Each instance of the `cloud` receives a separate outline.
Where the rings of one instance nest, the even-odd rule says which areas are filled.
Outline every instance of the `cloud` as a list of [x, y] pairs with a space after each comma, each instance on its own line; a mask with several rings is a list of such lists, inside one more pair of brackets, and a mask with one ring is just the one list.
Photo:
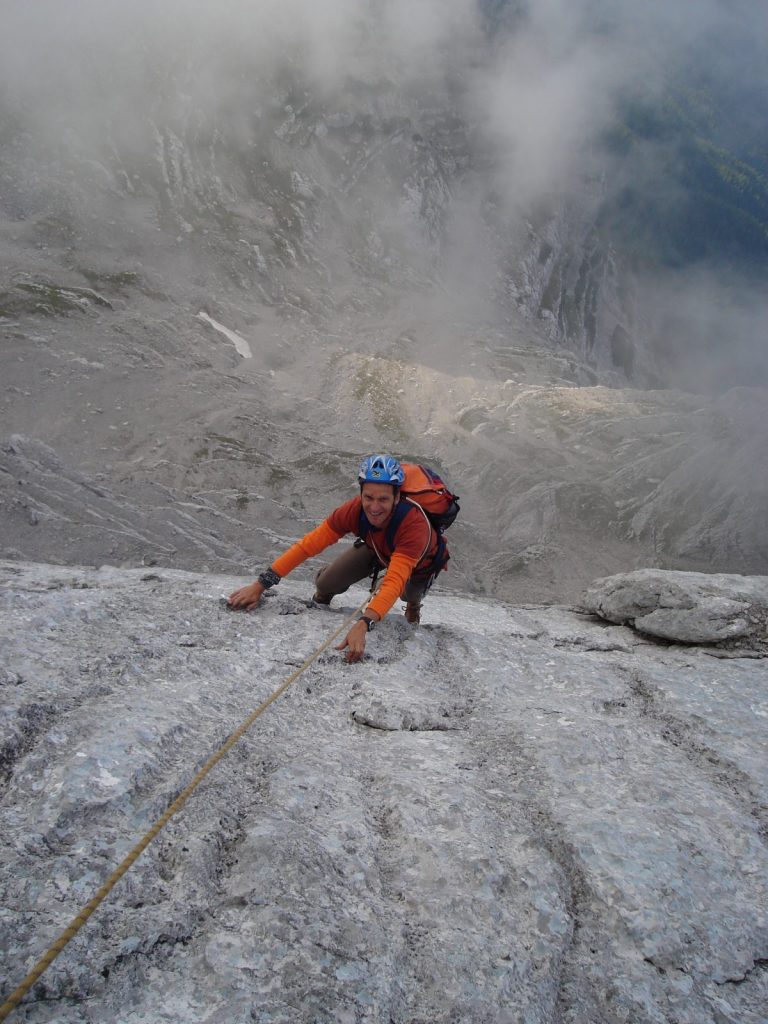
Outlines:
[[[537, 0], [521, 7], [524, 13], [514, 21], [514, 30], [489, 46], [486, 63], [475, 73], [474, 113], [500, 157], [508, 192], [527, 202], [554, 189], [566, 190], [569, 181], [593, 170], [594, 148], [601, 135], [615, 123], [622, 105], [631, 100], [656, 103], [676, 79], [690, 73], [693, 66], [705, 67], [716, 80], [715, 87], [748, 79], [755, 69], [761, 40], [768, 46], [768, 8], [735, 0], [694, 0], [674, 3], [609, 0], [575, 3], [571, 0]], [[761, 72], [763, 85], [768, 87], [768, 73], [763, 65]]]
[[652, 96], [697, 48], [709, 49], [721, 76], [738, 76], [739, 41], [768, 39], [766, 6], [735, 0], [679, 0], [675, 3], [612, 0], [545, 0], [492, 5], [517, 12], [513, 30], [483, 36], [481, 29], [489, 0], [252, 0], [167, 0], [159, 5], [147, 0], [88, 0], [17, 2], [5, 6], [0, 52], [0, 88], [24, 108], [29, 119], [55, 136], [70, 121], [79, 131], [103, 116], [128, 119], [166, 103], [209, 110], [250, 95], [253, 105], [268, 99], [273, 76], [290, 70], [323, 100], [339, 95], [351, 79], [374, 84], [385, 77], [403, 91], [450, 80], [460, 110], [497, 150], [509, 188], [522, 195], [561, 186], [570, 169], [578, 171], [593, 140], [613, 119], [618, 98], [633, 93]]
[[[224, 0], [132, 0], [38, 0], [5, 4], [0, 45], [0, 128], [33, 158], [35, 172], [44, 180], [46, 160], [61, 183], [66, 154], [76, 154], [75, 169], [104, 160], [105, 149], [119, 153], [127, 181], [132, 165], [149, 167], [165, 129], [185, 146], [200, 146], [215, 135], [221, 164], [231, 152], [252, 154], [275, 129], [287, 102], [313, 104], [328, 117], [350, 118], [377, 104], [379, 122], [413, 117], [461, 123], [461, 131], [428, 142], [445, 165], [430, 230], [435, 238], [442, 223], [444, 270], [458, 302], [463, 279], [465, 307], [474, 310], [485, 283], [505, 272], [492, 264], [488, 231], [480, 222], [485, 192], [502, 196], [507, 224], [523, 223], [540, 199], [556, 210], [570, 195], [599, 204], [612, 187], [601, 141], [629, 99], [657, 102], [673, 81], [700, 67], [713, 94], [726, 96], [740, 117], [738, 131], [764, 138], [768, 5], [739, 0], [508, 0]], [[418, 182], [412, 167], [380, 167], [370, 156], [369, 208], [395, 207], [381, 183], [415, 194], [402, 220], [419, 219]], [[658, 175], [669, 155], [662, 142], [647, 140], [635, 153], [636, 183], [648, 190], [663, 188], [669, 207], [676, 205], [678, 184]], [[691, 328], [714, 337], [728, 332], [719, 316], [696, 317], [711, 292], [697, 280], [684, 289]], [[751, 333], [745, 283], [740, 301], [720, 303], [737, 320], [739, 336]], [[396, 223], [404, 245], [415, 249], [423, 226]], [[360, 173], [358, 199], [367, 179]]]
[[503, 190], [518, 208], [555, 189], [563, 189], [572, 180], [576, 161], [582, 158], [596, 127], [607, 122], [610, 114], [610, 104], [603, 86], [611, 70], [602, 56], [590, 49], [573, 48], [570, 52], [543, 55], [541, 47], [546, 41], [533, 39], [528, 34], [510, 41], [490, 70], [479, 75], [475, 104], [482, 112], [483, 130], [496, 151]]
[[768, 321], [768, 296], [759, 281], [737, 274], [698, 268], [668, 273], [647, 279], [644, 284], [649, 308], [653, 311], [652, 343], [655, 347], [665, 384], [694, 392], [717, 392], [732, 386], [768, 386], [768, 346], [766, 342], [766, 325]]

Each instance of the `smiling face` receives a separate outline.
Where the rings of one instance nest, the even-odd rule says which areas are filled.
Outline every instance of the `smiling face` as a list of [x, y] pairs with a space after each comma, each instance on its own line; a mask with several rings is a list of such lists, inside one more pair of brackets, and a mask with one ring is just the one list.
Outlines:
[[365, 482], [362, 486], [361, 495], [363, 510], [372, 526], [379, 528], [386, 524], [392, 513], [397, 499], [397, 492], [393, 485], [389, 484]]

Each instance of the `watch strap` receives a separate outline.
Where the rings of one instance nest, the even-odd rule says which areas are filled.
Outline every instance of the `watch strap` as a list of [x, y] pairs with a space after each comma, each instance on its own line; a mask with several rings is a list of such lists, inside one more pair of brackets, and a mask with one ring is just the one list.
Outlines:
[[282, 577], [270, 567], [262, 572], [258, 577], [258, 583], [259, 581], [266, 590], [278, 584]]

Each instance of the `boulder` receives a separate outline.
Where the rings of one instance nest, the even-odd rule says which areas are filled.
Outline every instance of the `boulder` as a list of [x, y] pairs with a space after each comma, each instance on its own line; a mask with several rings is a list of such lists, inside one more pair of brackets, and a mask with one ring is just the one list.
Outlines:
[[668, 640], [689, 643], [717, 643], [725, 641], [766, 642], [768, 626], [768, 577], [674, 571], [654, 569], [642, 569], [596, 580], [587, 591], [581, 607], [611, 622], [630, 625], [642, 633]]

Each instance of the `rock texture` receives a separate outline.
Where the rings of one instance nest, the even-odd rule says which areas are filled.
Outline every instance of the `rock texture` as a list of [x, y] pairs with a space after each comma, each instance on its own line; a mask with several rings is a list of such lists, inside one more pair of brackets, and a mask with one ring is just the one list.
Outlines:
[[646, 569], [597, 580], [588, 591], [583, 602], [584, 608], [612, 622], [629, 624], [641, 632], [668, 640], [690, 643], [715, 643], [732, 639], [768, 648], [768, 577], [747, 577], [730, 574], [705, 574]]
[[[35, 987], [13, 1019], [34, 1024], [188, 1023], [351, 1024], [551, 1024], [763, 1024], [768, 1000], [768, 837], [765, 660], [733, 651], [654, 643], [630, 629], [557, 607], [511, 607], [450, 595], [437, 586], [425, 604], [424, 625], [414, 630], [395, 610], [369, 639], [366, 659], [351, 667], [330, 649], [262, 717], [200, 787]], [[210, 753], [365, 597], [359, 590], [328, 610], [310, 605], [310, 572], [282, 582], [253, 615], [229, 613], [219, 601], [241, 581], [164, 569], [85, 569], [3, 562], [0, 571], [3, 783], [0, 792], [0, 991], [6, 996]]]

